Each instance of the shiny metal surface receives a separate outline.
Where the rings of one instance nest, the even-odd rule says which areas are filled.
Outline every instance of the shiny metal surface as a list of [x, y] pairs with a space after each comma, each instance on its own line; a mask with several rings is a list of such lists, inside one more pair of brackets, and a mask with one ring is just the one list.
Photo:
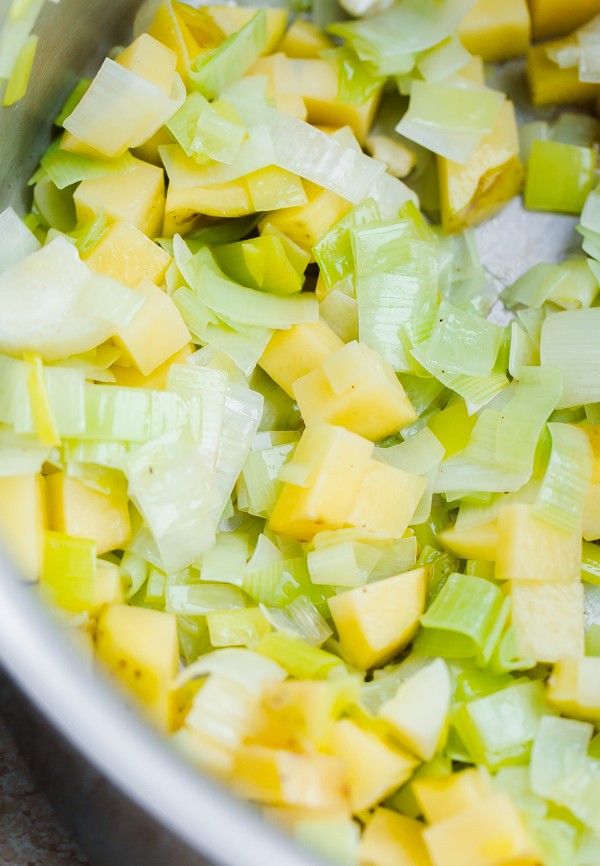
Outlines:
[[[9, 718], [23, 748], [44, 780], [57, 808], [94, 866], [111, 866], [127, 862], [128, 866], [192, 866], [206, 863], [237, 866], [308, 866], [312, 861], [258, 819], [254, 813], [172, 755], [165, 743], [132, 714], [106, 684], [93, 679], [34, 599], [30, 590], [18, 583], [7, 563], [0, 558], [0, 658], [5, 677], [0, 683], [0, 707]], [[37, 29], [42, 36], [27, 100], [11, 109], [0, 109], [0, 209], [10, 203], [22, 212], [28, 205], [26, 182], [50, 137], [50, 123], [77, 77], [96, 66], [110, 45], [125, 39], [132, 12], [138, 4], [132, 0], [61, 0], [59, 5], [47, 3]], [[484, 263], [496, 286], [506, 285], [536, 261], [558, 261], [574, 243], [573, 219], [525, 213], [517, 200], [477, 232]], [[8, 0], [0, 0], [0, 21], [8, 9]], [[511, 66], [511, 75], [516, 79], [523, 73]], [[52, 724], [51, 735], [40, 719]]]

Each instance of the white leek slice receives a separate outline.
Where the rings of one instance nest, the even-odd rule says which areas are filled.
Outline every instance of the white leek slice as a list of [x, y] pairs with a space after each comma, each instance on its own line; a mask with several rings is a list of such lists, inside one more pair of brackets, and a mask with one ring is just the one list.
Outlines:
[[533, 511], [536, 517], [568, 533], [581, 533], [582, 517], [592, 475], [593, 453], [589, 438], [583, 430], [573, 425], [560, 423], [549, 423], [548, 428], [552, 438], [552, 448], [547, 469], [534, 504]]
[[159, 550], [166, 572], [172, 573], [187, 567], [197, 560], [214, 542], [215, 524], [208, 516], [218, 500], [212, 472], [208, 469], [197, 444], [187, 431], [182, 430], [149, 442], [132, 453], [127, 460], [126, 472], [129, 482], [130, 494], [151, 530]]
[[224, 648], [204, 655], [185, 669], [178, 677], [176, 683], [179, 687], [194, 679], [212, 674], [220, 674], [246, 687], [253, 692], [261, 692], [264, 686], [270, 682], [281, 682], [287, 678], [287, 672], [279, 665], [267, 657], [246, 649], [230, 648]]
[[86, 144], [108, 157], [115, 157], [124, 153], [127, 149], [141, 145], [172, 117], [185, 101], [186, 94], [185, 87], [179, 75], [174, 75], [171, 93], [168, 97], [161, 89], [113, 60], [107, 58], [76, 108], [64, 121], [64, 128]]
[[42, 445], [36, 436], [30, 435], [17, 434], [5, 427], [0, 426], [0, 477], [39, 473], [51, 454], [52, 450], [49, 446]]
[[37, 352], [46, 362], [85, 352], [97, 346], [113, 334], [116, 326], [128, 322], [142, 305], [136, 293], [109, 278], [93, 274], [80, 259], [76, 246], [59, 236], [45, 247], [33, 253], [0, 274], [0, 305], [2, 309], [0, 320], [0, 350], [10, 353]]
[[15, 265], [24, 258], [40, 248], [40, 244], [35, 236], [14, 211], [12, 207], [7, 207], [0, 215], [0, 272], [4, 271]]
[[540, 352], [542, 366], [554, 366], [562, 371], [564, 389], [557, 408], [568, 408], [600, 401], [600, 342], [597, 337], [600, 332], [600, 308], [594, 307], [589, 309], [571, 310], [552, 314], [547, 316], [542, 326]]
[[0, 80], [10, 78], [20, 52], [23, 46], [29, 37], [44, 4], [45, 0], [13, 0], [7, 13], [0, 35]]
[[577, 31], [577, 41], [579, 49], [578, 68], [579, 66], [579, 78], [581, 82], [600, 83], [600, 16], [596, 16], [593, 20]]
[[459, 87], [415, 81], [412, 87], [409, 109], [396, 128], [398, 133], [437, 154], [460, 164], [467, 163], [485, 136], [491, 133], [497, 113], [505, 99], [504, 94], [487, 88], [473, 87]]

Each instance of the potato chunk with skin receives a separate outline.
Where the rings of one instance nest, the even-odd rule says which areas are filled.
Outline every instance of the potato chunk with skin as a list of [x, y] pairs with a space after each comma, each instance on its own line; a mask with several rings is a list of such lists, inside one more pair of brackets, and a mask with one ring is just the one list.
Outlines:
[[45, 501], [43, 479], [40, 474], [24, 474], [20, 475], [0, 477], [0, 538], [14, 564], [19, 570], [21, 577], [28, 581], [34, 581], [39, 577], [42, 565], [45, 521]]
[[190, 334], [180, 313], [172, 299], [147, 278], [135, 287], [135, 291], [145, 297], [146, 302], [129, 325], [118, 330], [114, 337], [115, 344], [122, 350], [123, 356], [146, 377], [190, 342]]
[[533, 506], [523, 503], [515, 503], [501, 507], [498, 519], [498, 546], [496, 562], [496, 576], [499, 581], [512, 580], [535, 581], [558, 584], [575, 582], [580, 579], [581, 548], [581, 532], [569, 534], [540, 520], [533, 515]]
[[267, 346], [258, 364], [290, 397], [294, 398], [293, 383], [319, 366], [323, 360], [345, 344], [340, 339], [323, 320], [312, 323], [296, 324], [288, 330], [276, 331]]
[[405, 393], [392, 368], [383, 357], [363, 343], [352, 341], [332, 354], [328, 354], [315, 369], [295, 381], [293, 386], [294, 394], [306, 425], [324, 422], [344, 427], [373, 441], [378, 441], [415, 421], [418, 416]]
[[512, 602], [511, 621], [515, 633], [516, 647], [519, 657], [545, 663], [554, 663], [563, 658], [584, 656], [583, 588], [581, 583], [559, 584], [519, 581], [513, 581], [509, 589]]
[[332, 742], [333, 753], [341, 760], [346, 769], [349, 786], [351, 807], [355, 812], [371, 807], [408, 780], [420, 762], [411, 755], [386, 743], [376, 734], [363, 729], [353, 721], [345, 718], [335, 723]]
[[431, 861], [422, 838], [425, 827], [421, 822], [390, 809], [378, 807], [365, 828], [360, 842], [359, 855], [360, 862], [372, 866], [431, 866]]
[[127, 486], [125, 481], [111, 480], [111, 492], [107, 493], [93, 488], [61, 471], [45, 477], [48, 503], [48, 523], [51, 530], [64, 533], [72, 537], [93, 540], [96, 544], [96, 552], [98, 556], [109, 551], [122, 548], [128, 543], [131, 533], [131, 526], [128, 508]]
[[360, 487], [353, 507], [346, 521], [346, 525], [351, 526], [392, 538], [402, 538], [413, 516], [427, 485], [425, 478], [371, 459]]
[[368, 468], [373, 447], [372, 443], [342, 428], [323, 424], [305, 430], [299, 442], [292, 459], [285, 469], [298, 473], [298, 484], [285, 483], [271, 515], [269, 526], [274, 533], [306, 541], [311, 539], [319, 531], [340, 528], [346, 524]]
[[540, 862], [539, 855], [518, 811], [510, 797], [503, 792], [491, 795], [470, 809], [435, 823], [424, 831], [423, 837], [434, 866], [499, 866], [513, 864], [521, 866], [535, 866]]
[[245, 745], [236, 752], [233, 771], [233, 787], [238, 795], [256, 802], [276, 806], [295, 806], [316, 809], [333, 809], [344, 808], [347, 804], [347, 784], [344, 764], [338, 758], [321, 754], [306, 755], [254, 745]]
[[547, 700], [560, 713], [580, 719], [596, 723], [600, 722], [600, 657], [565, 658], [557, 662], [548, 681]]
[[176, 617], [169, 613], [125, 605], [110, 605], [102, 611], [99, 618], [96, 639], [97, 654], [112, 674], [128, 688], [148, 711], [155, 722], [162, 729], [167, 728], [170, 715], [171, 689], [173, 680], [177, 673], [179, 664], [179, 652]]
[[428, 573], [426, 567], [417, 569], [340, 593], [329, 600], [330, 608], [343, 653], [353, 665], [363, 669], [382, 666], [393, 658], [413, 637], [418, 627], [419, 618], [424, 609]]
[[458, 28], [458, 34], [463, 45], [473, 54], [481, 56], [484, 61], [493, 62], [524, 55], [529, 47], [531, 32], [531, 24], [528, 6], [526, 0], [503, 0], [499, 3], [495, 0], [477, 0]]
[[89, 268], [96, 273], [103, 274], [117, 280], [130, 288], [134, 288], [146, 278], [159, 286], [164, 280], [166, 271], [171, 261], [171, 257], [137, 228], [126, 222], [117, 222], [109, 228], [85, 259]]
[[162, 229], [165, 205], [165, 188], [164, 173], [161, 168], [136, 159], [134, 168], [124, 173], [82, 181], [77, 188], [74, 195], [77, 219], [81, 222], [91, 219], [103, 211], [109, 222], [129, 222], [150, 238], [159, 236]]

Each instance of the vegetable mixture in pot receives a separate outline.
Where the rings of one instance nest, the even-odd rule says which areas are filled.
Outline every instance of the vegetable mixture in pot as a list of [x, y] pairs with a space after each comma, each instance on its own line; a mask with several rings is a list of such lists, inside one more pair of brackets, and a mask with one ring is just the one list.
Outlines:
[[[600, 353], [600, 187], [596, 189], [600, 88], [600, 0], [371, 0], [316, 0], [311, 19], [300, 9], [189, 5], [162, 0], [143, 4], [131, 45], [114, 49], [93, 79], [78, 81], [55, 122], [56, 134], [32, 180], [33, 210], [23, 219], [9, 208], [0, 215], [0, 533], [16, 565], [80, 646], [119, 683], [184, 757], [257, 805], [300, 843], [345, 866], [600, 866]], [[540, 262], [498, 294], [480, 261], [473, 228], [522, 192], [526, 208], [578, 216], [572, 256], [559, 263]], [[44, 0], [14, 0], [0, 39], [5, 106], [24, 98], [38, 42], [31, 32]], [[526, 55], [529, 98], [546, 119], [518, 123], [512, 100], [486, 83], [484, 63]]]

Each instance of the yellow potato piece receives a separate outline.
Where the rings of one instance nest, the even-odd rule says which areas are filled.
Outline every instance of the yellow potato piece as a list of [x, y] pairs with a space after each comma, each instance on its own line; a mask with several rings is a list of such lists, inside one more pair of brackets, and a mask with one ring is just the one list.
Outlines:
[[365, 827], [360, 843], [359, 854], [360, 862], [372, 866], [431, 866], [431, 861], [423, 840], [424, 826], [421, 822], [390, 809], [378, 807]]
[[412, 784], [412, 790], [427, 822], [434, 823], [450, 817], [461, 812], [471, 809], [492, 793], [493, 788], [490, 777], [484, 767], [468, 769], [448, 775], [436, 777], [426, 777], [415, 779]]
[[288, 29], [279, 45], [279, 50], [292, 58], [320, 58], [321, 51], [334, 47], [332, 42], [324, 32], [313, 22], [297, 17]]
[[293, 385], [293, 392], [307, 426], [324, 422], [345, 427], [350, 430], [373, 441], [380, 440], [417, 420], [417, 414], [392, 368], [384, 358], [365, 344], [354, 341], [328, 354], [315, 369], [295, 381]]
[[[183, 7], [178, 4], [163, 3], [159, 6], [155, 16], [147, 32], [151, 36], [175, 52], [177, 59], [177, 71], [186, 82], [190, 62], [201, 53], [202, 49], [192, 34], [179, 12]], [[222, 32], [216, 29], [208, 46], [202, 47], [216, 47], [222, 40]]]
[[584, 24], [600, 12], [600, 5], [597, 0], [573, 0], [567, 3], [562, 0], [529, 0], [529, 4], [532, 21], [533, 38], [537, 40], [549, 38], [569, 33]]
[[323, 681], [313, 681], [287, 680], [267, 688], [262, 701], [262, 718], [257, 732], [253, 735], [252, 740], [268, 747], [287, 749], [295, 751], [310, 751], [311, 747], [324, 750], [330, 743], [332, 731], [334, 705], [336, 697], [335, 691], [330, 683]]
[[96, 566], [96, 570], [94, 590], [94, 599], [95, 605], [98, 609], [105, 605], [116, 604], [123, 604], [125, 600], [124, 596], [123, 585], [119, 566], [98, 558]]
[[0, 539], [5, 547], [8, 555], [23, 578], [28, 581], [35, 581], [41, 573], [46, 515], [43, 477], [39, 474], [23, 474], [21, 475], [0, 477]]
[[137, 228], [128, 222], [117, 222], [110, 226], [106, 232], [85, 259], [86, 263], [91, 270], [117, 280], [130, 288], [134, 288], [146, 278], [159, 286], [164, 280], [166, 271], [171, 261], [171, 257]]
[[477, 0], [459, 26], [458, 33], [462, 43], [470, 52], [481, 57], [485, 61], [500, 61], [525, 54], [529, 46], [531, 35], [531, 24], [529, 10], [526, 0]]
[[416, 165], [417, 159], [415, 152], [389, 136], [380, 134], [368, 136], [365, 143], [367, 152], [374, 158], [385, 163], [390, 174], [401, 179], [406, 177]]
[[510, 587], [511, 607], [511, 623], [514, 628], [517, 652], [519, 657], [545, 663], [553, 663], [567, 657], [578, 657], [584, 654], [583, 588], [581, 583], [565, 584], [557, 584], [522, 581], [513, 581]]
[[147, 278], [135, 287], [135, 291], [147, 300], [129, 325], [118, 329], [113, 339], [121, 351], [124, 358], [146, 377], [189, 343], [190, 335], [186, 325], [172, 298]]
[[568, 47], [573, 41], [572, 37], [554, 42], [543, 43], [531, 46], [527, 55], [527, 77], [532, 101], [534, 105], [541, 106], [554, 104], [577, 103], [592, 101], [600, 94], [600, 85], [580, 81], [577, 67], [561, 68], [548, 57], [547, 48], [559, 49]]
[[580, 580], [581, 548], [581, 532], [567, 533], [536, 518], [533, 513], [533, 506], [522, 503], [514, 503], [500, 508], [498, 520], [498, 546], [496, 562], [496, 576], [498, 580], [513, 580], [536, 581], [551, 583], [570, 583]]
[[308, 541], [319, 531], [340, 528], [345, 525], [358, 494], [363, 478], [367, 471], [373, 447], [372, 443], [342, 428], [323, 424], [304, 430], [289, 466], [298, 474], [298, 483], [285, 483], [273, 510], [269, 524], [270, 529], [277, 534]]
[[171, 717], [171, 687], [179, 665], [179, 651], [176, 619], [174, 615], [159, 611], [124, 605], [112, 605], [104, 608], [99, 617], [96, 638], [96, 647], [98, 656], [114, 677], [126, 687], [146, 709], [156, 724], [162, 729], [168, 729]]
[[520, 866], [536, 866], [540, 861], [538, 852], [513, 801], [505, 792], [491, 795], [472, 808], [435, 823], [424, 831], [423, 837], [434, 866], [497, 866], [513, 864]]
[[110, 482], [111, 493], [107, 493], [93, 488], [61, 471], [46, 477], [46, 484], [48, 508], [48, 524], [50, 529], [76, 538], [89, 539], [96, 543], [96, 552], [99, 556], [109, 551], [123, 548], [130, 540], [131, 526], [128, 508], [127, 482], [114, 478]]
[[312, 256], [312, 248], [320, 237], [345, 215], [352, 207], [351, 203], [332, 192], [324, 189], [306, 180], [304, 184], [308, 199], [308, 203], [302, 206], [282, 209], [270, 212], [259, 225], [260, 231], [267, 224], [274, 227]]
[[438, 167], [440, 190], [440, 201], [443, 227], [446, 232], [455, 232], [490, 218], [508, 201], [520, 192], [524, 176], [524, 168], [519, 157], [519, 139], [513, 103], [506, 99], [499, 110], [491, 133], [485, 137], [467, 164], [462, 165], [438, 156]]
[[479, 524], [465, 528], [458, 528], [454, 525], [438, 534], [438, 539], [447, 550], [460, 558], [492, 561], [496, 560], [498, 541], [498, 529], [497, 520], [482, 524]]
[[426, 568], [419, 568], [337, 594], [329, 600], [331, 612], [339, 638], [342, 651], [352, 664], [363, 669], [382, 666], [393, 658], [410, 642], [418, 627], [419, 618], [424, 609], [428, 573]]
[[369, 808], [406, 782], [419, 764], [418, 760], [405, 751], [387, 744], [377, 734], [364, 730], [348, 718], [335, 722], [332, 743], [332, 751], [345, 766], [348, 780], [351, 807], [354, 812]]
[[[226, 37], [239, 30], [252, 19], [260, 7], [231, 6], [223, 5], [210, 5], [201, 9], [221, 30]], [[267, 8], [267, 28], [268, 38], [264, 53], [269, 54], [277, 47], [285, 32], [288, 18], [288, 10], [281, 8]]]
[[238, 795], [259, 803], [276, 806], [292, 806], [316, 809], [341, 809], [347, 805], [347, 784], [344, 764], [338, 758], [321, 754], [306, 755], [254, 745], [240, 747], [235, 756], [233, 775], [233, 787]]
[[74, 195], [77, 219], [81, 222], [91, 219], [103, 211], [109, 222], [129, 222], [150, 238], [158, 237], [162, 231], [165, 203], [164, 171], [156, 166], [135, 159], [135, 167], [124, 173], [86, 180], [80, 183]]
[[233, 770], [234, 758], [233, 750], [215, 741], [202, 732], [183, 727], [170, 736], [169, 741], [182, 756], [198, 769], [224, 781], [230, 778]]
[[178, 364], [185, 363], [187, 359], [192, 353], [195, 348], [188, 344], [157, 367], [150, 375], [145, 376], [132, 366], [113, 365], [110, 369], [115, 377], [115, 384], [127, 387], [134, 387], [155, 390], [166, 390], [168, 374], [172, 364]]
[[594, 541], [600, 539], [600, 483], [592, 483], [590, 485], [584, 507], [582, 535], [586, 541]]
[[346, 525], [358, 528], [390, 538], [402, 538], [414, 514], [427, 485], [425, 478], [371, 459], [358, 491], [354, 505], [346, 521]]
[[550, 704], [560, 713], [596, 723], [600, 722], [600, 657], [563, 658], [556, 663], [547, 684], [547, 690], [546, 697]]
[[177, 65], [177, 53], [145, 32], [116, 57], [116, 62], [162, 90], [166, 95], [170, 95], [174, 76]]
[[323, 360], [344, 345], [340, 339], [323, 320], [317, 322], [298, 324], [287, 330], [275, 331], [258, 363], [265, 371], [290, 397], [294, 398], [293, 383], [319, 366]]
[[204, 221], [206, 217], [232, 218], [244, 216], [254, 212], [254, 207], [245, 176], [225, 184], [218, 184], [208, 187], [191, 187], [183, 189], [174, 189], [170, 185], [167, 192], [164, 222], [162, 232], [165, 237], [172, 237], [176, 234], [185, 234]]

